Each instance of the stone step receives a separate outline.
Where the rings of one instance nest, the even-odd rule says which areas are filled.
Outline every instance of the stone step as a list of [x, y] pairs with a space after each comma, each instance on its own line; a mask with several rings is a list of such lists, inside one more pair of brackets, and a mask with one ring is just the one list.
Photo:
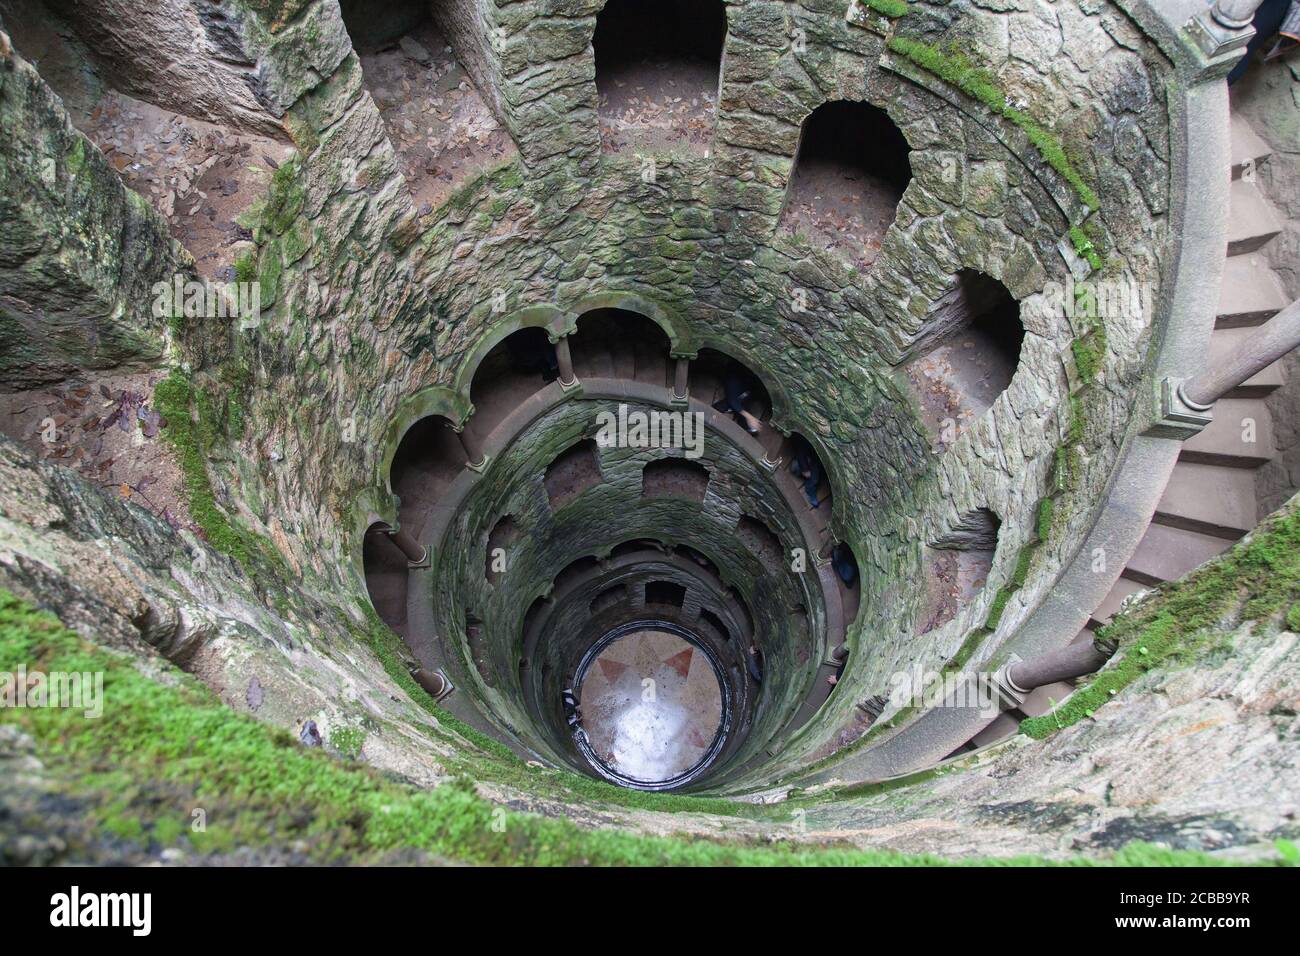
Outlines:
[[1248, 163], [1257, 166], [1271, 155], [1271, 148], [1253, 129], [1247, 121], [1239, 115], [1233, 113], [1230, 117], [1231, 173], [1233, 180], [1241, 179], [1244, 171]]
[[1228, 255], [1233, 256], [1255, 251], [1267, 243], [1281, 231], [1282, 225], [1278, 215], [1256, 185], [1242, 180], [1235, 180], [1230, 186], [1230, 208], [1228, 228]]
[[[1268, 366], [1239, 386], [1228, 393], [1224, 398], [1265, 398], [1285, 383], [1285, 373], [1280, 360]], [[1244, 327], [1212, 330], [1208, 351], [1207, 363], [1211, 368], [1220, 364], [1237, 348], [1240, 343], [1256, 332], [1255, 328]]]
[[1123, 577], [1151, 587], [1165, 581], [1176, 580], [1206, 561], [1231, 547], [1232, 542], [1222, 538], [1202, 534], [1192, 531], [1160, 524], [1151, 524], [1123, 573]]
[[1238, 255], [1226, 258], [1220, 293], [1220, 300], [1216, 320], [1216, 328], [1232, 328], [1260, 325], [1288, 304], [1280, 279], [1259, 254]]
[[1110, 591], [1091, 616], [1091, 621], [1099, 625], [1107, 623], [1119, 609], [1124, 599], [1139, 591], [1144, 590], [1146, 586], [1137, 582], [1121, 577], [1116, 582]]
[[1259, 468], [1276, 454], [1272, 416], [1267, 405], [1259, 399], [1222, 399], [1214, 405], [1212, 423], [1202, 432], [1184, 443], [1180, 455], [1180, 461], [1237, 468]]
[[1176, 465], [1156, 510], [1154, 521], [1161, 524], [1223, 538], [1230, 541], [1238, 539], [1257, 524], [1254, 472], [1249, 470], [1180, 461]]

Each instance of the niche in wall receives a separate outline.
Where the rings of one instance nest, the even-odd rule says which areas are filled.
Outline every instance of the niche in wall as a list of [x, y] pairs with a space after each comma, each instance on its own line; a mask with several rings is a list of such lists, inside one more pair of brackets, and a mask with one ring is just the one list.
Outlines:
[[782, 217], [782, 228], [808, 236], [818, 247], [835, 251], [865, 269], [877, 259], [885, 233], [895, 218], [898, 204], [912, 176], [908, 144], [901, 131], [883, 110], [864, 102], [837, 99], [818, 106], [804, 121], [788, 187]]
[[1002, 283], [978, 271], [964, 270], [956, 275], [950, 289], [933, 305], [913, 346], [914, 357], [906, 365], [906, 376], [922, 410], [923, 418], [939, 449], [949, 446], [993, 405], [1010, 384], [1018, 367], [1025, 334], [1018, 302]]
[[614, 153], [628, 147], [705, 152], [711, 143], [727, 24], [726, 9], [721, 0], [609, 0], [598, 15], [593, 43], [603, 150]]

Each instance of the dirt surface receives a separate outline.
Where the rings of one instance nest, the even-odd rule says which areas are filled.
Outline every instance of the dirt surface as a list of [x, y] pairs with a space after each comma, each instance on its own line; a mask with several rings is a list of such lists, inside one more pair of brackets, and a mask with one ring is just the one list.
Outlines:
[[979, 329], [970, 329], [944, 342], [927, 354], [908, 364], [906, 374], [923, 412], [922, 418], [935, 441], [935, 450], [940, 451], [957, 440], [993, 403], [1009, 383], [1014, 371], [1013, 363]]
[[992, 552], [980, 551], [961, 551], [941, 549], [928, 549], [926, 563], [926, 602], [921, 633], [927, 633], [944, 625], [985, 586], [992, 561]]
[[457, 61], [445, 39], [432, 24], [424, 24], [398, 40], [359, 53], [365, 84], [379, 109], [420, 215], [426, 215], [482, 170], [503, 163], [518, 154], [508, 132], [499, 125], [488, 106]]
[[647, 498], [660, 497], [675, 497], [701, 503], [706, 494], [710, 478], [706, 470], [671, 458], [662, 460], [646, 467], [643, 473], [642, 496]]
[[822, 249], [844, 257], [855, 263], [860, 271], [866, 271], [878, 256], [884, 235], [895, 216], [899, 193], [882, 180], [841, 164], [819, 159], [800, 160], [797, 164], [781, 223], [784, 232], [801, 233]]
[[193, 527], [182, 490], [182, 476], [170, 449], [158, 434], [163, 421], [151, 405], [154, 386], [166, 376], [162, 371], [129, 373], [100, 373], [50, 388], [0, 394], [0, 430], [41, 458], [70, 468], [100, 488], [140, 504], [175, 527]]
[[618, 153], [626, 150], [655, 152], [682, 151], [707, 156], [711, 145], [715, 121], [718, 74], [716, 65], [691, 62], [644, 62], [611, 69], [599, 78], [599, 119], [603, 153]]
[[588, 441], [563, 453], [553, 462], [544, 475], [544, 484], [552, 510], [557, 510], [574, 499], [585, 491], [603, 480], [595, 452], [594, 442]]
[[273, 170], [293, 153], [292, 146], [263, 136], [232, 132], [218, 126], [155, 107], [113, 91], [102, 98], [82, 128], [114, 165], [128, 186], [146, 198], [169, 222], [172, 234], [194, 257], [203, 278], [227, 283], [234, 280], [233, 263], [252, 235], [235, 220], [266, 192]]

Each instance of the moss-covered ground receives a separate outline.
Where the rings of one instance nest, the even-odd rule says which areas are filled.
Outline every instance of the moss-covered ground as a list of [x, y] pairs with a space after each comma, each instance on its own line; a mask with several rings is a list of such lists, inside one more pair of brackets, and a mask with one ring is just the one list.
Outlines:
[[[228, 709], [195, 679], [169, 669], [164, 683], [141, 672], [132, 660], [85, 641], [51, 616], [0, 590], [0, 671], [104, 672], [104, 711], [98, 720], [66, 708], [3, 708], [0, 717], [35, 738], [38, 753], [67, 796], [88, 807], [104, 834], [156, 848], [178, 846], [198, 853], [241, 847], [293, 845], [316, 861], [364, 862], [398, 850], [422, 850], [435, 857], [484, 864], [589, 865], [855, 865], [930, 866], [953, 862], [934, 857], [784, 843], [774, 845], [641, 835], [613, 829], [585, 830], [568, 821], [511, 812], [480, 797], [468, 777], [428, 790], [417, 789], [299, 743], [293, 736]], [[1073, 860], [1073, 864], [1163, 865], [1212, 863], [1206, 855], [1134, 845], [1102, 860]], [[964, 860], [964, 864], [1032, 865], [1043, 861], [1021, 857], [995, 861]], [[196, 832], [190, 824], [196, 807], [205, 808], [205, 828]]]
[[1248, 539], [1183, 579], [1161, 586], [1155, 595], [1128, 612], [1117, 616], [1098, 636], [1119, 642], [1117, 659], [1052, 713], [1022, 721], [1021, 730], [1031, 737], [1042, 738], [1087, 717], [1130, 684], [1151, 670], [1186, 665], [1228, 639], [1233, 629], [1244, 622], [1274, 622], [1295, 628], [1300, 620], [1300, 511], [1294, 504], [1265, 521]]

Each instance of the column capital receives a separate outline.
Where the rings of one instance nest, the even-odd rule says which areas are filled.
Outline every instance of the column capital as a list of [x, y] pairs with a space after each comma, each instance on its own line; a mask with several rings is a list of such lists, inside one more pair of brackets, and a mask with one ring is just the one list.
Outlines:
[[1149, 437], [1167, 438], [1182, 441], [1193, 438], [1212, 422], [1212, 406], [1195, 403], [1185, 396], [1182, 385], [1188, 380], [1183, 378], [1165, 378], [1161, 384], [1158, 404], [1160, 418], [1149, 427], [1143, 434]]

